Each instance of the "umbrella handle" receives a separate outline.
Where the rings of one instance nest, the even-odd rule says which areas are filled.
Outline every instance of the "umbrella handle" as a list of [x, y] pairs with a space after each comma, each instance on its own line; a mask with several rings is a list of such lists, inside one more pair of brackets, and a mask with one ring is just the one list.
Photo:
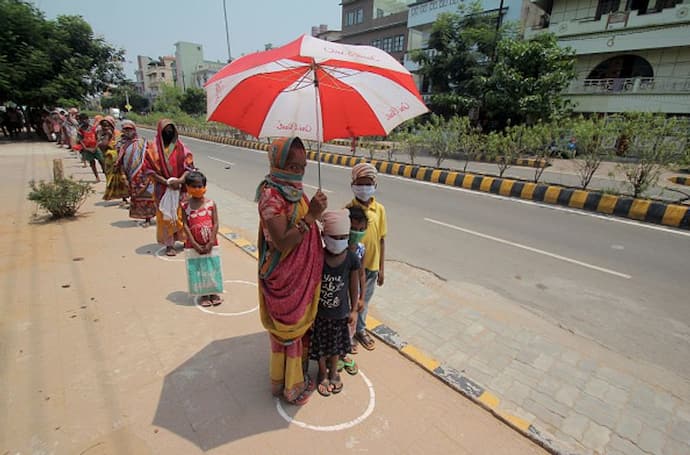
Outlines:
[[312, 58], [312, 63], [311, 68], [313, 72], [313, 76], [315, 91], [315, 115], [316, 125], [317, 147], [317, 164], [318, 184], [318, 188], [319, 192], [322, 188], [321, 177], [321, 134], [320, 130], [321, 122], [319, 118], [320, 107], [319, 90], [319, 83], [317, 71], [317, 67], [316, 63]]

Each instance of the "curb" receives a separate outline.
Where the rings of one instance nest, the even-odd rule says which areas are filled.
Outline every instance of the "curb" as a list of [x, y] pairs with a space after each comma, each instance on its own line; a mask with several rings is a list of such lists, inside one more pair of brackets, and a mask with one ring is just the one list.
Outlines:
[[[499, 409], [500, 398], [496, 395], [461, 372], [429, 356], [425, 352], [404, 340], [397, 332], [368, 314], [366, 323], [367, 330], [387, 345], [391, 347], [454, 390], [488, 411], [496, 418], [554, 455], [576, 455], [576, 453], [565, 449], [553, 436], [540, 430], [525, 419]], [[219, 234], [252, 257], [258, 260], [258, 250], [256, 246], [242, 237], [231, 228], [222, 225], [219, 230]]]
[[669, 181], [680, 185], [690, 186], [690, 177], [675, 176], [667, 178]]
[[[690, 230], [690, 206], [648, 200], [575, 189], [555, 185], [527, 182], [505, 178], [485, 176], [458, 171], [380, 160], [374, 160], [329, 152], [321, 152], [321, 162], [352, 167], [361, 162], [368, 162], [375, 166], [380, 173], [405, 177], [432, 183], [456, 187], [567, 207], [683, 229]], [[270, 145], [262, 143], [206, 134], [186, 133], [181, 134], [195, 138], [230, 145], [266, 151], [270, 150]], [[310, 160], [317, 161], [317, 151], [309, 150], [307, 154]]]

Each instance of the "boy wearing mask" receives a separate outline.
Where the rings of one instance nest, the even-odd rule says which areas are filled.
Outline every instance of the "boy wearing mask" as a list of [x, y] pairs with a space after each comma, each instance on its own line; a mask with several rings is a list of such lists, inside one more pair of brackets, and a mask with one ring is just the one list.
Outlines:
[[372, 350], [376, 347], [374, 341], [366, 331], [366, 318], [370, 301], [375, 289], [376, 285], [380, 286], [384, 285], [385, 237], [387, 233], [387, 224], [385, 208], [374, 196], [377, 186], [377, 169], [369, 163], [360, 163], [353, 167], [352, 172], [351, 188], [355, 197], [346, 207], [361, 207], [366, 214], [368, 222], [365, 234], [362, 240], [366, 250], [366, 254], [362, 265], [365, 269], [366, 287], [364, 298], [364, 308], [358, 315], [355, 338], [366, 350]]

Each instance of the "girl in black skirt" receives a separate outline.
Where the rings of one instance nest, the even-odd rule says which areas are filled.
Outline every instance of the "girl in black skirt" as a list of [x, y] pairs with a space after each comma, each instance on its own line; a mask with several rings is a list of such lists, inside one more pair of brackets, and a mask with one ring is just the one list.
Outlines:
[[319, 366], [317, 391], [324, 396], [338, 393], [344, 388], [336, 367], [339, 357], [349, 353], [351, 347], [348, 324], [356, 320], [360, 262], [355, 253], [349, 250], [348, 245], [350, 226], [349, 212], [345, 209], [325, 212], [323, 216], [325, 252], [325, 258], [318, 311], [312, 333], [310, 349], [310, 358], [318, 361]]

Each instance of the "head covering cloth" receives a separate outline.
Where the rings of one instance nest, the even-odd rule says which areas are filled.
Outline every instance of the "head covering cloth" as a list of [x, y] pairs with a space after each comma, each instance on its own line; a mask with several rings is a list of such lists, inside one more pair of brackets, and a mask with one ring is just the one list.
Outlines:
[[349, 216], [349, 210], [345, 209], [341, 209], [339, 210], [325, 211], [322, 218], [325, 234], [331, 236], [348, 235], [350, 232], [351, 224]]
[[359, 178], [365, 177], [369, 177], [373, 179], [374, 183], [376, 183], [378, 173], [375, 167], [369, 163], [360, 163], [356, 165], [352, 168], [352, 184]]
[[290, 202], [297, 202], [301, 200], [303, 195], [302, 174], [298, 173], [289, 172], [286, 168], [291, 149], [300, 148], [304, 150], [304, 145], [302, 141], [299, 137], [283, 137], [275, 139], [272, 143], [268, 156], [270, 166], [270, 172], [258, 186], [256, 194], [256, 201], [258, 201], [262, 190], [266, 186], [270, 186], [278, 189], [285, 199]]

